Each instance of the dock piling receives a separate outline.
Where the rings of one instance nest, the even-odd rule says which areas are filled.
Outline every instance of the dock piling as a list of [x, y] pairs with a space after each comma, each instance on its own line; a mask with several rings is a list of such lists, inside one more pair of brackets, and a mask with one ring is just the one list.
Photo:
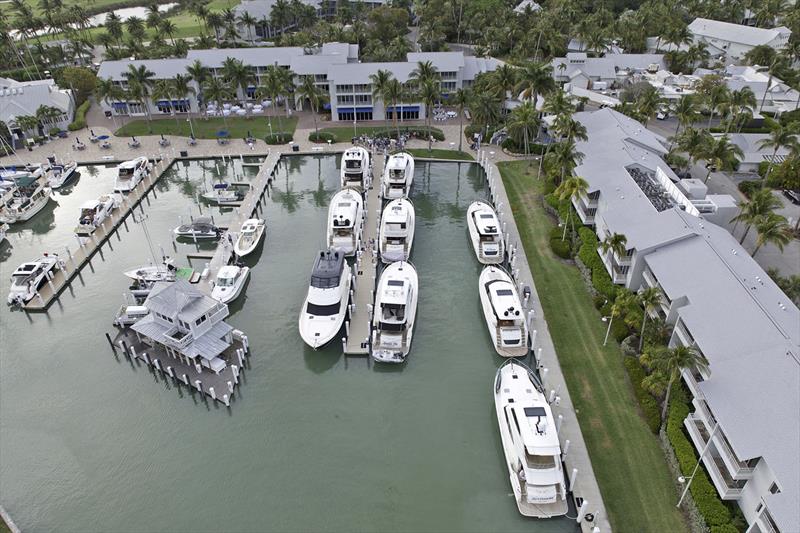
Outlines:
[[566, 458], [568, 451], [569, 451], [570, 441], [569, 439], [566, 439], [564, 445], [562, 453], [562, 461], [565, 457]]
[[239, 370], [239, 366], [236, 365], [232, 365], [232, 372], [234, 380], [234, 382], [238, 384]]
[[225, 405], [229, 407], [230, 405], [230, 400], [228, 394], [224, 394], [223, 397], [223, 401], [225, 404]]
[[231, 393], [233, 393], [234, 387], [233, 382], [229, 380], [227, 383], [228, 391]]
[[202, 392], [202, 384], [200, 380], [194, 380], [195, 388], [196, 388], [198, 392]]
[[189, 386], [189, 382], [187, 374], [183, 373], [185, 374], [182, 374], [182, 379], [185, 385]]
[[216, 400], [216, 395], [214, 387], [212, 386], [211, 388], [210, 386], [208, 391], [213, 400]]
[[574, 492], [574, 489], [578, 472], [578, 468], [573, 468], [570, 477], [569, 490]]
[[[577, 517], [577, 523], [580, 524], [583, 520], [586, 514], [588, 508], [589, 502], [588, 500], [583, 500], [583, 501], [579, 509]], [[572, 472], [576, 472], [575, 468]]]
[[[563, 423], [563, 415], [561, 414], [559, 414], [557, 418], [556, 427], [556, 431], [559, 432]], [[560, 400], [559, 396], [555, 398], [558, 400]]]

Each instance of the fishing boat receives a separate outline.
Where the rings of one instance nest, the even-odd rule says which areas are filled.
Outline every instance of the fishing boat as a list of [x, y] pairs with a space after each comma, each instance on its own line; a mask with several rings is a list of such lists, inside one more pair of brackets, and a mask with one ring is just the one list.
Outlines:
[[345, 188], [335, 194], [331, 200], [328, 217], [327, 238], [329, 248], [341, 251], [348, 256], [354, 255], [360, 243], [363, 226], [363, 200], [359, 192], [351, 188]]
[[376, 293], [373, 316], [373, 330], [371, 348], [371, 357], [376, 361], [388, 363], [400, 363], [404, 362], [410, 350], [417, 308], [418, 294], [418, 278], [416, 270], [410, 262], [397, 261], [387, 266], [381, 274]]
[[265, 221], [262, 219], [248, 219], [243, 223], [234, 246], [234, 251], [237, 256], [241, 258], [253, 252], [261, 241], [265, 231]]
[[565, 515], [568, 511], [566, 483], [562, 465], [560, 444], [552, 411], [546, 399], [541, 383], [527, 366], [513, 359], [500, 366], [495, 376], [494, 395], [496, 412], [506, 464], [519, 513], [527, 517], [548, 518]]
[[174, 265], [174, 260], [168, 257], [164, 257], [162, 263], [157, 265], [152, 264], [129, 270], [124, 272], [124, 275], [132, 280], [129, 290], [130, 294], [137, 300], [145, 298], [157, 282], [173, 282], [179, 279], [184, 279], [192, 283], [199, 281], [199, 274], [195, 272], [192, 268], [185, 267], [179, 268]]
[[82, 205], [78, 225], [75, 229], [75, 233], [82, 236], [89, 235], [109, 217], [114, 209], [118, 207], [120, 201], [118, 197], [111, 195], [103, 195], [94, 200], [88, 201]]
[[123, 304], [118, 310], [113, 321], [113, 325], [121, 328], [132, 325], [148, 315], [150, 310], [144, 305], [131, 305]]
[[503, 262], [505, 253], [505, 245], [497, 216], [493, 208], [486, 203], [477, 200], [469, 206], [467, 212], [467, 224], [471, 241], [478, 261], [483, 264], [499, 264]]
[[123, 162], [117, 166], [117, 177], [114, 186], [114, 192], [128, 192], [133, 190], [139, 183], [150, 171], [149, 162], [146, 156], [141, 156], [132, 160]]
[[30, 174], [13, 178], [14, 186], [6, 191], [2, 198], [0, 208], [0, 223], [13, 224], [29, 220], [43, 209], [50, 199], [51, 189], [45, 185], [43, 180]]
[[388, 199], [406, 198], [409, 196], [414, 174], [414, 158], [409, 154], [404, 152], [400, 152], [390, 156], [386, 162], [383, 178], [382, 189], [383, 198]]
[[23, 305], [35, 297], [41, 287], [48, 281], [48, 277], [53, 270], [57, 268], [62, 270], [63, 264], [55, 254], [49, 254], [45, 253], [42, 257], [34, 261], [23, 263], [12, 273], [10, 290], [7, 299], [8, 304], [13, 305]]
[[351, 269], [344, 257], [342, 252], [334, 250], [327, 250], [318, 252], [312, 269], [309, 288], [299, 316], [299, 330], [301, 337], [306, 344], [315, 349], [319, 349], [334, 339], [341, 329], [345, 319], [348, 304], [351, 281]]
[[402, 198], [393, 200], [387, 204], [382, 213], [379, 232], [379, 246], [380, 256], [383, 263], [390, 263], [396, 261], [407, 261], [410, 256], [415, 230], [415, 212], [413, 204], [407, 199]]
[[228, 205], [241, 203], [245, 196], [245, 192], [239, 187], [224, 182], [214, 184], [211, 191], [206, 192], [201, 195], [202, 198], [212, 203], [220, 205]]
[[249, 276], [250, 269], [246, 266], [228, 265], [220, 268], [212, 287], [211, 297], [222, 303], [230, 303], [240, 295]]
[[62, 187], [77, 175], [77, 168], [78, 166], [76, 162], [72, 162], [64, 164], [56, 162], [55, 157], [50, 157], [47, 169], [47, 182], [49, 187], [56, 189]]
[[521, 304], [516, 285], [509, 274], [500, 266], [485, 266], [479, 278], [479, 291], [482, 308], [489, 333], [497, 353], [504, 357], [519, 357], [527, 355], [528, 351], [527, 339], [528, 335], [526, 316]]
[[352, 187], [363, 191], [369, 184], [371, 176], [370, 154], [364, 147], [352, 147], [345, 151], [342, 157], [340, 171], [342, 188], [348, 187]]
[[198, 217], [188, 224], [182, 224], [173, 230], [174, 235], [178, 238], [184, 238], [196, 240], [218, 239], [222, 232], [218, 227], [214, 225], [213, 220], [209, 217]]

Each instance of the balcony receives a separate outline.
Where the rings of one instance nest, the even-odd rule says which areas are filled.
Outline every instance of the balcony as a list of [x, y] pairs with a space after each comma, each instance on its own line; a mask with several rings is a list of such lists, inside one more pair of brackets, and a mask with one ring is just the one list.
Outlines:
[[603, 252], [602, 248], [598, 248], [597, 251], [601, 258], [605, 267], [612, 279], [613, 283], [618, 284], [625, 284], [627, 281], [627, 274], [629, 267], [625, 265], [620, 266], [616, 260], [616, 255], [614, 255], [614, 260], [610, 259], [609, 254]]
[[[723, 433], [718, 430], [714, 437], [714, 445], [720, 454], [725, 467], [732, 478], [736, 480], [746, 480], [752, 477], [754, 470], [748, 463], [740, 460], [733, 451], [729, 443]], [[704, 399], [694, 399], [692, 403], [696, 407], [695, 415], [699, 415], [699, 420], [705, 424], [705, 430], [707, 435], [718, 424]]]
[[178, 326], [173, 326], [163, 334], [168, 343], [169, 344], [179, 350], [183, 350], [193, 341], [193, 337], [192, 333], [187, 331], [185, 332], [181, 330]]
[[[703, 463], [721, 498], [727, 500], [735, 500], [741, 497], [746, 480], [733, 480], [724, 461], [716, 448], [717, 440], [716, 436], [703, 457]], [[685, 426], [696, 449], [698, 454], [706, 448], [710, 435], [702, 419], [695, 413], [690, 413], [684, 421]]]
[[699, 388], [698, 383], [704, 381], [701, 375], [695, 373], [684, 368], [681, 372], [683, 378], [693, 397], [697, 399], [704, 399], [704, 396], [702, 392]]
[[761, 513], [758, 517], [756, 521], [758, 528], [762, 533], [780, 533], [779, 529], [775, 523], [768, 510], [765, 506]]
[[594, 225], [594, 216], [596, 212], [596, 208], [590, 208], [584, 205], [584, 204], [581, 200], [577, 200], [573, 198], [572, 203], [582, 223], [586, 225]]

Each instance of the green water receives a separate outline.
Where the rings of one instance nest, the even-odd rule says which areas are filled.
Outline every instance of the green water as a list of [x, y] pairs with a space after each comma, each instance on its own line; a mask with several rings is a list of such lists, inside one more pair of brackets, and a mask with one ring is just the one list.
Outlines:
[[[523, 519], [516, 510], [503, 461], [492, 401], [493, 372], [501, 362], [491, 347], [479, 307], [477, 292], [478, 267], [467, 237], [464, 212], [471, 201], [485, 197], [481, 177], [472, 165], [418, 163], [412, 195], [418, 217], [412, 260], [420, 275], [419, 317], [409, 360], [403, 366], [374, 366], [364, 358], [344, 358], [338, 345], [317, 353], [305, 347], [297, 332], [297, 318], [313, 256], [323, 241], [328, 201], [338, 186], [338, 159], [332, 156], [290, 158], [280, 167], [271, 197], [266, 200], [267, 238], [262, 251], [248, 262], [254, 267], [247, 291], [231, 308], [229, 323], [249, 334], [251, 348], [250, 366], [230, 408], [205, 400], [122, 358], [115, 360], [104, 337], [128, 283], [120, 272], [147, 262], [150, 256], [142, 225], [129, 221], [83, 272], [46, 315], [0, 310], [0, 500], [24, 531], [255, 531], [575, 531], [574, 523], [565, 519], [540, 522]], [[64, 244], [76, 245], [72, 235], [79, 204], [111, 189], [114, 168], [83, 168], [80, 180], [27, 225], [15, 227], [0, 252], [0, 293], [7, 294], [10, 270], [44, 251], [63, 252]], [[239, 181], [251, 178], [258, 169], [210, 161], [179, 162], [162, 178], [144, 206], [145, 224], [158, 255], [160, 246], [183, 266], [193, 244], [173, 245], [170, 233], [180, 217], [199, 214], [195, 195], [216, 179], [234, 172]], [[203, 208], [223, 225], [230, 211]]]

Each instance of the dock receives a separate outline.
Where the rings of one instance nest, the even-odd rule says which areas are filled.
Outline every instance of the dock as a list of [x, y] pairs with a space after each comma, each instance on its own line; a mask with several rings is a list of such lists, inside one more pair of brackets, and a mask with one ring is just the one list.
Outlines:
[[65, 256], [56, 250], [50, 251], [51, 254], [58, 254], [61, 261], [61, 269], [56, 269], [52, 272], [49, 280], [41, 287], [36, 296], [23, 307], [24, 311], [35, 312], [41, 312], [46, 310], [71, 281], [91, 259], [126, 220], [126, 219], [150, 192], [165, 170], [173, 163], [174, 157], [153, 160], [153, 166], [150, 173], [141, 180], [133, 190], [126, 194], [121, 192], [122, 202], [102, 223], [88, 238], [81, 238], [76, 235], [76, 243], [74, 251], [69, 245], [65, 245]]
[[377, 278], [379, 258], [379, 227], [382, 209], [381, 186], [381, 179], [385, 162], [384, 156], [375, 157], [373, 153], [372, 162], [372, 180], [369, 187], [365, 192], [365, 217], [361, 243], [361, 249], [354, 264], [355, 270], [352, 299], [346, 328], [347, 336], [343, 344], [344, 353], [350, 355], [368, 355], [371, 330], [371, 311], [374, 301], [374, 294]]

